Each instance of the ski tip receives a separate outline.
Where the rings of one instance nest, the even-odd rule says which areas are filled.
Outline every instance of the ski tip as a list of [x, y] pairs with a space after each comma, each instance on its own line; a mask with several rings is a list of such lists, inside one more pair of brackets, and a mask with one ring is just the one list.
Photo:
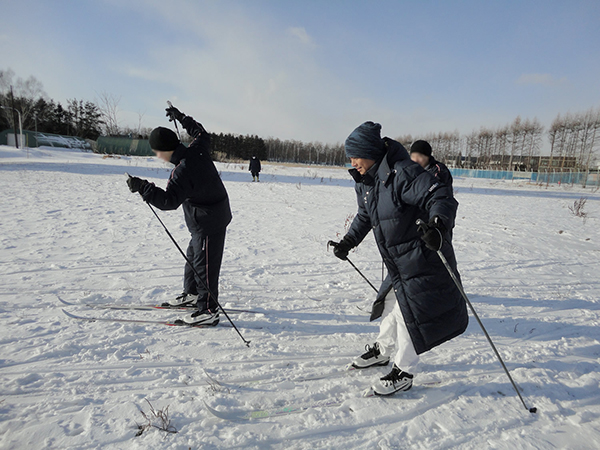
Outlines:
[[223, 414], [211, 407], [203, 400], [205, 407], [210, 413], [216, 417], [226, 420], [227, 420], [227, 417]]
[[374, 391], [372, 387], [370, 387], [363, 391], [362, 396], [365, 398], [372, 397], [376, 396], [375, 395]]
[[345, 366], [345, 370], [349, 371], [353, 371], [358, 369], [354, 366], [354, 364], [353, 363], [350, 363]]
[[69, 306], [73, 306], [76, 304], [68, 302], [63, 299], [57, 294], [56, 295], [57, 299], [62, 303]]
[[203, 400], [204, 405], [209, 413], [218, 418], [224, 420], [235, 422], [244, 422], [248, 421], [252, 417], [248, 417], [247, 415], [235, 413], [230, 413], [219, 411], [215, 409], [210, 406]]
[[61, 308], [62, 312], [67, 316], [74, 319], [81, 319], [91, 321], [95, 321], [92, 319], [90, 319], [74, 315], [75, 314], [70, 313], [64, 309]]

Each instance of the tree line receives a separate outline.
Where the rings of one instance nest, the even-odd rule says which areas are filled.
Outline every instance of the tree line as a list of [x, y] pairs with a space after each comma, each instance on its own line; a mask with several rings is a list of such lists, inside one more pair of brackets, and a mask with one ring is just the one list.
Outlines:
[[214, 158], [220, 160], [247, 160], [254, 156], [262, 160], [268, 159], [267, 147], [264, 140], [256, 135], [252, 136], [249, 135], [245, 136], [229, 134], [222, 134], [210, 133], [211, 139], [211, 148]]
[[274, 138], [266, 139], [267, 157], [268, 161], [297, 163], [304, 164], [343, 165], [347, 164], [347, 158], [342, 144], [331, 145], [318, 142], [312, 142], [306, 143], [295, 140], [282, 140]]
[[[585, 112], [557, 116], [548, 130], [536, 119], [524, 119], [519, 116], [511, 123], [494, 129], [483, 127], [466, 135], [461, 135], [457, 132], [430, 133], [419, 136], [406, 135], [396, 138], [408, 149], [417, 138], [427, 140], [433, 148], [435, 158], [454, 167], [474, 169], [538, 171], [544, 167], [550, 170], [563, 170], [570, 168], [587, 171], [595, 160], [600, 143], [600, 109], [591, 109]], [[550, 156], [541, 158], [540, 154], [544, 137], [550, 142]]]
[[0, 106], [2, 106], [0, 117], [0, 129], [19, 129], [18, 114], [14, 112], [15, 108], [20, 114], [23, 129], [48, 133], [76, 136], [86, 139], [96, 140], [102, 132], [102, 114], [97, 105], [93, 102], [74, 99], [69, 99], [64, 106], [59, 102], [47, 98], [42, 85], [36, 78], [31, 77], [27, 79], [15, 78], [14, 72], [10, 70], [0, 71]]
[[[579, 113], [558, 115], [547, 130], [537, 119], [522, 119], [519, 115], [512, 123], [496, 128], [483, 127], [464, 136], [457, 132], [436, 132], [415, 136], [408, 134], [397, 138], [408, 150], [413, 142], [419, 139], [427, 140], [431, 144], [436, 158], [452, 167], [498, 170], [541, 170], [543, 159], [547, 167], [557, 170], [574, 168], [585, 171], [595, 162], [600, 141], [600, 108]], [[17, 78], [12, 70], [0, 70], [0, 130], [18, 127], [16, 109], [21, 113], [23, 129], [33, 130], [41, 132], [76, 136], [86, 139], [96, 140], [100, 136], [114, 136], [147, 139], [152, 128], [143, 127], [143, 114], [138, 113], [138, 127], [122, 127], [119, 120], [119, 97], [102, 92], [95, 102], [73, 99], [68, 99], [65, 105], [48, 98], [40, 81], [33, 77], [25, 79]], [[347, 163], [343, 143], [329, 144], [272, 138], [263, 139], [255, 135], [211, 134], [213, 151], [218, 159], [248, 159], [252, 156], [272, 161], [308, 164], [343, 165]], [[550, 145], [550, 157], [541, 158], [540, 153], [545, 137]]]

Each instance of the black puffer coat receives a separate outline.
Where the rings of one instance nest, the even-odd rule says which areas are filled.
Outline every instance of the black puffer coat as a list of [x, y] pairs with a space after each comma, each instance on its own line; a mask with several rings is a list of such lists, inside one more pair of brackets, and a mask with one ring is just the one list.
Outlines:
[[182, 120], [183, 126], [194, 139], [187, 149], [182, 143], [175, 149], [170, 162], [176, 166], [173, 170], [165, 191], [152, 183], [148, 184], [142, 193], [143, 199], [161, 210], [174, 210], [183, 204], [185, 220], [189, 230], [193, 233], [202, 233], [206, 235], [224, 230], [232, 219], [228, 195], [216, 168], [210, 156], [210, 137], [204, 128], [191, 117], [187, 116]]
[[[411, 161], [407, 152], [400, 143], [384, 137], [387, 152], [382, 161], [362, 177], [354, 168], [350, 172], [356, 182], [356, 191], [358, 199], [358, 211], [346, 236], [355, 245], [359, 245], [371, 229], [374, 233], [376, 242], [386, 265], [404, 318], [416, 352], [420, 354], [464, 332], [468, 324], [468, 317], [465, 302], [436, 252], [427, 249], [417, 230], [416, 220], [421, 219], [427, 222], [431, 216], [439, 216], [448, 230], [452, 230], [458, 204], [447, 187], [417, 164]], [[448, 235], [444, 241], [442, 252], [457, 275], [455, 255]]]
[[261, 172], [261, 164], [260, 160], [256, 157], [252, 157], [250, 160], [249, 165], [249, 171], [252, 173], [257, 173]]

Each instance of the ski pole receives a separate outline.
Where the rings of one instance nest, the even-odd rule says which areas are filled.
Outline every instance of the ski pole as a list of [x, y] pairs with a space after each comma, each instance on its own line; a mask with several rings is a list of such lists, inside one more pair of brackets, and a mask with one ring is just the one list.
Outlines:
[[240, 337], [248, 348], [250, 345], [250, 341], [247, 341], [233, 322], [216, 297], [198, 273], [187, 256], [183, 251], [167, 228], [154, 209], [150, 203], [147, 203], [149, 207], [165, 230], [167, 234], [175, 245], [193, 271], [196, 276], [200, 281], [204, 289], [206, 289], [207, 293], [215, 299], [216, 303], [235, 330]]
[[[177, 133], [179, 139], [181, 142], [181, 136], [178, 127], [176, 119], [173, 118], [173, 120]], [[167, 101], [169, 108], [172, 108], [173, 106], [171, 102], [169, 101]]]
[[[359, 274], [376, 292], [380, 292], [378, 290], [369, 280], [352, 262], [346, 255], [345, 261], [346, 259], [350, 264]], [[333, 246], [335, 248], [337, 244], [333, 241], [329, 241], [327, 244], [327, 249], [329, 249], [329, 246]]]
[[360, 275], [376, 292], [380, 292], [378, 290], [369, 280], [354, 264], [350, 259], [346, 257], [346, 259], [350, 264]]
[[[537, 413], [537, 408], [534, 407], [528, 408], [515, 382], [509, 372], [497, 349], [491, 339], [486, 329], [481, 321], [472, 304], [468, 298], [459, 280], [440, 249], [438, 249], [437, 253], [446, 268], [448, 272], [470, 309], [484, 333], [488, 341], [502, 366], [521, 402], [526, 409], [531, 413]], [[421, 226], [426, 231], [429, 227], [423, 220], [419, 219], [415, 222], [417, 226]]]

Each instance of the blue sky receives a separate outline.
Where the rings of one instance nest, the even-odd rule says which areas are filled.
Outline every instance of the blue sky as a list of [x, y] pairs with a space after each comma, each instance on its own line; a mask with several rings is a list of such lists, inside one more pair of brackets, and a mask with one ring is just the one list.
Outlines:
[[457, 130], [465, 134], [481, 126], [496, 127], [510, 122], [517, 116], [537, 118], [547, 127], [558, 113], [577, 112], [600, 107], [600, 1], [426, 1], [316, 1], [88, 0], [3, 0], [2, 5], [3, 26], [0, 30], [0, 69], [11, 69], [21, 78], [33, 75], [41, 81], [49, 97], [59, 101], [74, 98], [94, 101], [102, 91], [120, 97], [121, 124], [135, 126], [141, 113], [144, 127], [165, 126], [164, 107], [168, 98], [184, 112], [202, 122], [208, 130], [312, 141], [341, 142], [359, 124], [369, 119], [381, 123], [386, 136]]

